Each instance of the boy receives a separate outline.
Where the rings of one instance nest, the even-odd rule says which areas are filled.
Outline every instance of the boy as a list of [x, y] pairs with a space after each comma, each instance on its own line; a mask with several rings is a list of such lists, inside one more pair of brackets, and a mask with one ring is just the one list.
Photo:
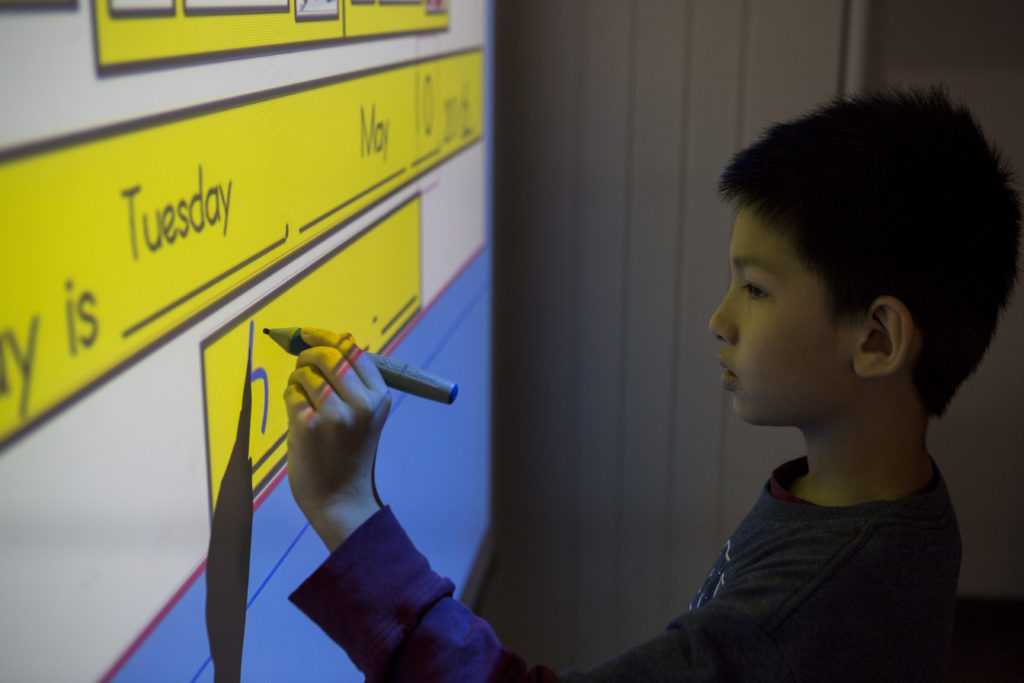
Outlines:
[[[940, 680], [947, 668], [960, 555], [957, 523], [944, 481], [925, 449], [928, 418], [941, 415], [960, 383], [974, 370], [986, 349], [1015, 281], [1021, 214], [1008, 174], [968, 113], [934, 90], [836, 100], [800, 119], [771, 127], [761, 140], [736, 155], [721, 175], [720, 192], [739, 206], [729, 252], [732, 282], [709, 327], [722, 344], [723, 383], [738, 414], [749, 423], [798, 426], [806, 440], [806, 455], [776, 469], [750, 514], [732, 534], [692, 604], [664, 632], [588, 672], [566, 671], [562, 680]], [[489, 626], [451, 598], [453, 586], [433, 573], [373, 491], [373, 461], [391, 400], [378, 374], [349, 337], [309, 330], [310, 349], [300, 356], [285, 396], [290, 416], [289, 475], [294, 497], [333, 555], [292, 595], [292, 600], [341, 645], [370, 680], [557, 680], [551, 669], [527, 666], [499, 644]]]

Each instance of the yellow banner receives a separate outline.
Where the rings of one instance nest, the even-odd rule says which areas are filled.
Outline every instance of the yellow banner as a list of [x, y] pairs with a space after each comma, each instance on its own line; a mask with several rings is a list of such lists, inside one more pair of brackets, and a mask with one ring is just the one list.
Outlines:
[[480, 138], [482, 129], [482, 55], [472, 51], [355, 77], [303, 86], [101, 133], [58, 147], [0, 159], [0, 222], [6, 233], [0, 264], [0, 444], [115, 368], [309, 247], [311, 243], [425, 171]]
[[252, 414], [249, 456], [253, 466], [253, 488], [256, 495], [283, 465], [286, 451], [287, 417], [282, 396], [296, 360], [261, 331], [265, 328], [309, 326], [351, 333], [363, 349], [379, 352], [420, 309], [420, 229], [419, 198], [406, 203], [361, 236], [326, 257], [294, 281], [277, 291], [272, 299], [247, 312], [202, 343], [202, 356], [211, 514], [235, 439], [241, 402], [239, 378], [244, 375], [248, 345], [252, 342]]
[[233, 54], [317, 46], [326, 42], [402, 33], [444, 30], [448, 27], [447, 5], [436, 1], [363, 3], [356, 0], [93, 0], [98, 65], [102, 69], [155, 66], [170, 61], [198, 61], [221, 58]]

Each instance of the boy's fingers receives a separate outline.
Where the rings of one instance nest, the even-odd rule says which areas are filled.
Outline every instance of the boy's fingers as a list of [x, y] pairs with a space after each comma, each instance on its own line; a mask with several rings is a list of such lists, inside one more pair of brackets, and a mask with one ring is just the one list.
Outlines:
[[[317, 377], [325, 378], [337, 393], [341, 400], [357, 407], [363, 406], [372, 400], [368, 395], [368, 387], [356, 372], [350, 372], [352, 367], [349, 361], [337, 347], [317, 346], [304, 351], [298, 356], [296, 369], [306, 368]], [[360, 354], [350, 351], [350, 355], [354, 360]]]
[[316, 412], [305, 393], [297, 384], [289, 383], [285, 390], [284, 397], [288, 417], [290, 425], [300, 425], [309, 426], [316, 414]]
[[338, 334], [331, 331], [320, 328], [302, 328], [301, 335], [304, 341], [311, 346], [330, 346], [338, 348], [344, 338], [352, 336], [347, 334]]
[[[366, 387], [375, 392], [382, 393], [386, 390], [386, 386], [376, 366], [357, 344], [351, 334], [346, 333], [340, 334], [317, 328], [303, 328], [302, 333], [303, 339], [308, 343], [315, 346], [328, 346], [337, 349]], [[326, 377], [331, 378], [340, 367], [340, 373], [344, 374], [345, 369], [329, 355], [314, 355], [306, 356], [312, 350], [308, 350], [300, 354], [300, 363], [311, 362], [319, 367]]]
[[372, 391], [379, 394], [387, 392], [387, 387], [379, 370], [369, 355], [353, 345], [353, 351], [346, 355], [346, 359], [351, 365], [364, 384]]
[[338, 388], [328, 381], [324, 377], [314, 366], [304, 365], [297, 368], [289, 378], [289, 385], [297, 385], [305, 395], [307, 401], [316, 411], [334, 420], [349, 418], [351, 409], [337, 394]]

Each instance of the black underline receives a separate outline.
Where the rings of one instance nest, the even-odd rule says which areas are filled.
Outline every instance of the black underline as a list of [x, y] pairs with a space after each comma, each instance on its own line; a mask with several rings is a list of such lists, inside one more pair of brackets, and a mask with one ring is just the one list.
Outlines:
[[386, 335], [388, 331], [409, 308], [409, 307], [415, 303], [418, 297], [415, 294], [397, 313], [382, 330], [382, 335]]
[[285, 244], [288, 234], [288, 228], [286, 224], [285, 236], [279, 240], [273, 243], [205, 283], [124, 330], [121, 337], [126, 338], [198, 294], [224, 279], [275, 249]]
[[412, 166], [414, 167], [418, 165], [435, 156], [440, 153], [440, 147], [436, 147], [431, 151], [424, 155], [413, 161]]
[[405, 168], [399, 170], [367, 188], [299, 228], [299, 233], [302, 233], [330, 215], [346, 207], [369, 193], [394, 179], [404, 173]]
[[287, 436], [289, 430], [286, 430], [263, 455], [259, 459], [259, 460], [252, 464], [252, 472], [255, 473], [281, 444]]

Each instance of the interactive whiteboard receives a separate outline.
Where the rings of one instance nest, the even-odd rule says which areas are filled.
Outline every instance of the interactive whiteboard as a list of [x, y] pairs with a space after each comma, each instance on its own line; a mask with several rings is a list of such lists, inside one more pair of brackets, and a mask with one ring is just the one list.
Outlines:
[[294, 504], [287, 483], [286, 421], [282, 394], [295, 360], [258, 331], [266, 327], [313, 326], [351, 332], [363, 348], [411, 363], [459, 383], [459, 399], [449, 406], [397, 394], [377, 461], [377, 488], [437, 571], [465, 587], [485, 553], [489, 527], [490, 261], [487, 219], [487, 3], [470, 0], [0, 0], [0, 226], [0, 548], [0, 680], [214, 680], [205, 618], [211, 525], [237, 432], [247, 360], [252, 403], [247, 434], [253, 509], [242, 680], [362, 680], [344, 654], [286, 599], [327, 553]]

